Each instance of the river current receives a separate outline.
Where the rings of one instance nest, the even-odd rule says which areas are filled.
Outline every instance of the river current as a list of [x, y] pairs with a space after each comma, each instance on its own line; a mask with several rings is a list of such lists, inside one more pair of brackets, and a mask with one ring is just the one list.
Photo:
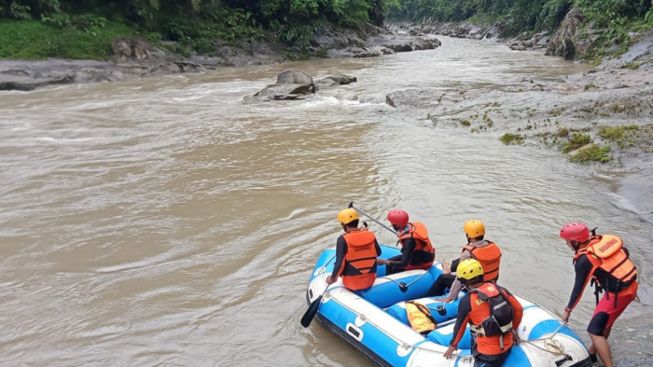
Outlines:
[[[471, 133], [466, 129], [435, 125], [422, 109], [392, 108], [385, 103], [386, 93], [414, 88], [461, 93], [478, 88], [500, 88], [523, 83], [525, 78], [560, 80], [567, 74], [585, 71], [587, 66], [542, 56], [540, 52], [515, 52], [498, 43], [444, 38], [439, 49], [365, 59], [330, 59], [243, 68], [225, 68], [200, 74], [157, 77], [113, 83], [76, 85], [25, 92], [0, 92], [0, 303], [1, 307], [0, 366], [370, 366], [371, 362], [317, 324], [303, 330], [298, 321], [306, 308], [305, 291], [310, 270], [322, 249], [334, 245], [340, 229], [334, 216], [351, 201], [375, 218], [382, 219], [390, 208], [401, 207], [428, 226], [440, 259], [453, 260], [465, 241], [462, 224], [473, 217], [485, 221], [488, 237], [502, 246], [502, 285], [560, 315], [567, 301], [573, 282], [572, 254], [557, 235], [561, 224], [576, 219], [623, 237], [641, 268], [641, 303], [632, 304], [622, 321], [632, 326], [652, 315], [647, 261], [653, 260], [651, 225], [619, 192], [620, 182], [594, 174], [593, 169], [568, 162], [558, 151], [537, 145], [505, 146], [498, 139], [502, 132]], [[357, 83], [321, 91], [304, 100], [243, 105], [242, 98], [271, 83], [279, 72], [292, 66], [317, 77], [340, 72], [358, 77]], [[581, 335], [594, 307], [589, 289], [570, 322]], [[617, 360], [631, 353], [650, 353], [650, 343], [632, 338], [614, 349]], [[393, 236], [369, 220], [381, 243], [394, 243]]]

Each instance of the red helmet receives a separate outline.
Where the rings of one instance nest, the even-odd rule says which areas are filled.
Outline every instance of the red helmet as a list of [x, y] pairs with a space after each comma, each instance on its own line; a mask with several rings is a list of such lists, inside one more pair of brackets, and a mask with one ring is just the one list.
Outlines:
[[588, 241], [590, 237], [589, 229], [585, 224], [578, 222], [573, 222], [564, 225], [560, 231], [560, 237], [566, 240], [571, 241], [575, 241], [581, 243]]
[[392, 225], [399, 227], [404, 227], [408, 224], [409, 220], [409, 216], [407, 212], [403, 210], [399, 209], [393, 209], [388, 212], [387, 219]]

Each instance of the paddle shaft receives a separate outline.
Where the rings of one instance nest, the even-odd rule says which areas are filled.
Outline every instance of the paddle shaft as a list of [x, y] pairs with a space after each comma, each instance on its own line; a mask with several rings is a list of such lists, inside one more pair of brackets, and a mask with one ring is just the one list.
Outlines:
[[360, 209], [358, 207], [354, 206], [353, 202], [350, 202], [349, 207], [350, 208], [352, 208], [356, 210], [365, 216], [381, 226], [396, 235], [397, 235], [397, 232], [389, 227], [385, 225], [376, 219], [372, 217]]

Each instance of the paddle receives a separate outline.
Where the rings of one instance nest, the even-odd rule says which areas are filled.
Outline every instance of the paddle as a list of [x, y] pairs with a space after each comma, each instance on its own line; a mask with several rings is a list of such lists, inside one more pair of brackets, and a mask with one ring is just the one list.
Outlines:
[[373, 221], [389, 231], [396, 235], [397, 235], [397, 232], [394, 230], [385, 225], [376, 219], [367, 214], [358, 208], [354, 206], [353, 202], [350, 202], [348, 206], [350, 208], [352, 208], [359, 212]]
[[328, 285], [322, 294], [311, 303], [306, 311], [302, 317], [300, 322], [303, 327], [307, 328], [317, 313], [323, 296], [326, 292], [328, 288]]

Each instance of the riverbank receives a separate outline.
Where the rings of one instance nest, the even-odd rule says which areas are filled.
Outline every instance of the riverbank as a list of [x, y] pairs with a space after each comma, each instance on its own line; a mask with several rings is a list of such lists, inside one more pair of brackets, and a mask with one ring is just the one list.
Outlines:
[[[653, 199], [641, 192], [653, 192], [653, 185], [650, 180], [653, 158], [653, 29], [641, 35], [628, 52], [616, 58], [607, 58], [594, 68], [589, 63], [585, 73], [568, 75], [564, 78], [525, 78], [519, 83], [500, 87], [492, 86], [468, 89], [462, 87], [456, 90], [424, 89], [399, 90], [388, 94], [386, 101], [391, 106], [420, 114], [437, 128], [465, 129], [474, 134], [487, 134], [509, 145], [539, 145], [560, 151], [572, 161], [592, 166], [591, 174], [600, 179], [611, 180], [622, 179], [623, 184], [614, 187], [617, 193], [627, 201], [624, 209], [638, 212], [648, 223], [653, 223]], [[462, 25], [421, 26], [419, 31], [443, 30], [452, 36], [462, 38], [488, 39], [497, 34], [497, 28]], [[543, 53], [543, 45], [524, 51]], [[514, 40], [495, 39], [508, 45], [514, 44]]]
[[[144, 38], [136, 36], [129, 38], [119, 38], [113, 41], [110, 61], [52, 59], [42, 60], [0, 60], [0, 90], [21, 90], [25, 91], [51, 85], [121, 80], [151, 76], [205, 71], [225, 66], [239, 66], [257, 65], [286, 62], [301, 56], [297, 50], [274, 40], [228, 42], [216, 41], [215, 51], [210, 54], [191, 53], [187, 56], [170, 50], [176, 49], [176, 44], [168, 43], [165, 47], [155, 46]], [[324, 25], [316, 33], [304, 57], [313, 58], [374, 57], [402, 52], [437, 48], [441, 44], [433, 34], [411, 34], [397, 27], [389, 26], [382, 28], [369, 25], [356, 30]]]

